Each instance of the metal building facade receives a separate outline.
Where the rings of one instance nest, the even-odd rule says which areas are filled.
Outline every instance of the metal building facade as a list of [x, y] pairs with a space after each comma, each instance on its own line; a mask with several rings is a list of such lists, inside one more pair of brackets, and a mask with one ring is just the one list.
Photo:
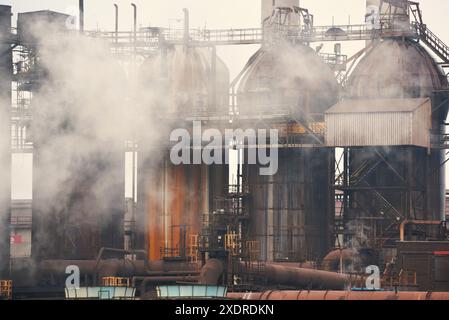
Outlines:
[[[282, 43], [276, 46], [263, 48], [250, 59], [246, 71], [242, 76], [238, 90], [238, 110], [241, 115], [253, 115], [254, 120], [244, 122], [253, 125], [264, 126], [256, 120], [262, 115], [267, 115], [266, 125], [271, 128], [287, 128], [279, 131], [281, 140], [289, 141], [289, 135], [296, 135], [295, 147], [279, 149], [278, 160], [279, 171], [274, 176], [261, 176], [259, 172], [260, 165], [243, 165], [243, 184], [248, 187], [251, 200], [249, 238], [259, 242], [261, 247], [261, 259], [265, 261], [317, 261], [326, 255], [333, 243], [332, 219], [334, 203], [330, 188], [334, 171], [332, 149], [322, 147], [305, 128], [324, 121], [324, 112], [338, 99], [338, 86], [332, 71], [312, 49], [303, 45], [294, 45]], [[277, 117], [277, 113], [285, 113], [285, 116]]]
[[431, 99], [400, 99], [378, 100], [368, 100], [358, 99], [356, 100], [344, 100], [333, 107], [326, 112], [326, 145], [330, 147], [393, 146], [399, 146], [412, 145], [426, 148], [430, 148], [431, 114]]

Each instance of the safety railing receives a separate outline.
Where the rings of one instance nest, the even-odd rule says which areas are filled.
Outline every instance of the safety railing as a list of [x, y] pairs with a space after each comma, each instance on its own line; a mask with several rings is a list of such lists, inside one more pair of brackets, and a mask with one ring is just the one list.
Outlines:
[[10, 280], [0, 280], [0, 299], [12, 299], [12, 281]]
[[102, 285], [105, 287], [130, 287], [130, 280], [129, 278], [119, 277], [103, 277], [102, 280]]
[[413, 22], [412, 25], [417, 34], [419, 34], [419, 38], [437, 55], [446, 63], [449, 63], [449, 47], [438, 37], [430, 30], [428, 29], [426, 25], [418, 22]]
[[32, 217], [30, 216], [12, 216], [11, 219], [11, 226], [14, 227], [31, 227], [32, 225]]

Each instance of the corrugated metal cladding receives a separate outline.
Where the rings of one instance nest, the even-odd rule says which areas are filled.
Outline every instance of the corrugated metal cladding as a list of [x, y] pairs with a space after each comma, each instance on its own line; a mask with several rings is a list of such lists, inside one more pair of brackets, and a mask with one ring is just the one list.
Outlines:
[[431, 112], [431, 99], [376, 99], [374, 100], [346, 100], [339, 103], [327, 111], [325, 116], [326, 126], [326, 145], [330, 147], [397, 146], [403, 146], [410, 145], [430, 148]]

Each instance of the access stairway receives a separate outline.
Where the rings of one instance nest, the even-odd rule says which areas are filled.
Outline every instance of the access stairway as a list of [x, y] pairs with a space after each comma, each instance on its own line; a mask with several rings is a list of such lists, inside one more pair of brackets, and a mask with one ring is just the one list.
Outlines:
[[413, 25], [416, 30], [420, 40], [440, 58], [444, 63], [449, 64], [449, 46], [448, 46], [430, 30], [428, 29], [426, 25], [418, 22], [413, 22]]

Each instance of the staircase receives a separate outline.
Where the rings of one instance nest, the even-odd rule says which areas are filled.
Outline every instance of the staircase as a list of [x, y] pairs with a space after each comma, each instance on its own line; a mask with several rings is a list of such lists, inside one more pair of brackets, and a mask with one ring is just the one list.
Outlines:
[[419, 22], [413, 22], [413, 25], [416, 30], [419, 37], [421, 41], [433, 51], [438, 57], [442, 59], [444, 63], [449, 63], [449, 46], [448, 46], [430, 30], [428, 29], [426, 25]]
[[371, 159], [367, 160], [360, 165], [360, 167], [355, 170], [352, 174], [350, 178], [350, 184], [353, 185], [357, 185], [364, 181], [366, 177], [367, 177], [382, 163], [382, 159], [373, 160]]

